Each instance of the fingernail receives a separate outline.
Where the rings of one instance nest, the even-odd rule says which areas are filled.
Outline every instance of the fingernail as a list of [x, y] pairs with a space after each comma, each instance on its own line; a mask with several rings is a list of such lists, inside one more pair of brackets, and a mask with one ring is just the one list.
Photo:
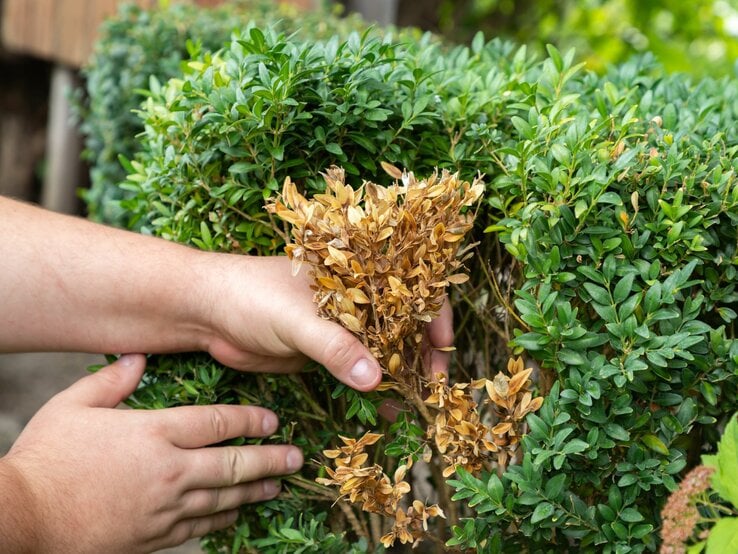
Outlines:
[[263, 483], [263, 492], [266, 498], [271, 498], [280, 493], [281, 488], [280, 484], [274, 480], [264, 480]]
[[286, 458], [287, 468], [290, 472], [294, 472], [301, 468], [303, 463], [303, 458], [302, 454], [297, 448], [291, 449]]
[[377, 369], [375, 365], [371, 363], [366, 359], [362, 358], [351, 368], [349, 375], [350, 380], [359, 387], [366, 387], [373, 384], [376, 380], [377, 374]]
[[276, 414], [269, 412], [264, 417], [262, 421], [263, 431], [265, 435], [270, 435], [276, 431], [279, 423]]
[[118, 364], [125, 367], [129, 367], [133, 366], [136, 362], [136, 360], [139, 355], [137, 354], [124, 354], [119, 357], [117, 361]]

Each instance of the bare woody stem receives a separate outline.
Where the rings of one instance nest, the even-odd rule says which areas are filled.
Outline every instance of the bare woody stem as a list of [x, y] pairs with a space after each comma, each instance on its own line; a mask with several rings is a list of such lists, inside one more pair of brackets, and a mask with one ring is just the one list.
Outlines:
[[[434, 455], [429, 464], [439, 497], [439, 503], [447, 517], [448, 524], [453, 525], [458, 524], [458, 514], [456, 505], [451, 499], [451, 491], [443, 475], [443, 471], [441, 467], [441, 461], [443, 457], [434, 441], [429, 441], [434, 452]], [[435, 418], [431, 415], [430, 410], [421, 396], [421, 392], [415, 387], [403, 387], [403, 389], [409, 389], [410, 397], [408, 398], [412, 403], [422, 418], [428, 426], [435, 425]], [[422, 358], [416, 354], [413, 364], [413, 375], [422, 375], [424, 370], [422, 367]], [[441, 525], [442, 534], [445, 526]]]
[[[439, 502], [446, 515], [448, 525], [456, 525], [458, 522], [458, 514], [456, 505], [451, 499], [450, 489], [444, 477], [440, 466], [441, 456], [434, 444], [433, 449], [435, 454], [429, 464], [433, 478], [437, 485], [437, 490], [439, 497]], [[441, 532], [443, 532], [445, 526], [441, 526]]]
[[308, 480], [298, 475], [293, 475], [284, 479], [293, 485], [316, 494], [320, 499], [331, 501], [338, 505], [355, 534], [359, 537], [365, 537], [371, 542], [373, 538], [368, 529], [365, 523], [359, 520], [350, 505], [342, 501], [333, 490]]
[[435, 420], [432, 416], [427, 406], [421, 396], [417, 391], [404, 387], [402, 387], [401, 391], [407, 400], [409, 400], [418, 412], [424, 422], [428, 425], [433, 425]]

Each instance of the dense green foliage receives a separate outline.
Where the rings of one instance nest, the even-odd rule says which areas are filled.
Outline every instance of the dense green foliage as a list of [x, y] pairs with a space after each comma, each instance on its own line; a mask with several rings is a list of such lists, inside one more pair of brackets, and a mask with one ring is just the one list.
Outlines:
[[140, 121], [133, 111], [143, 99], [151, 75], [166, 80], [178, 74], [182, 59], [187, 57], [186, 43], [188, 39], [200, 40], [205, 48], [217, 49], [228, 40], [234, 24], [224, 10], [209, 12], [195, 11], [187, 5], [178, 6], [166, 11], [147, 11], [128, 5], [123, 7], [117, 17], [106, 22], [102, 29], [103, 38], [97, 43], [92, 57], [84, 72], [87, 96], [84, 106], [78, 105], [83, 121], [81, 129], [85, 136], [86, 157], [91, 163], [91, 187], [83, 193], [91, 219], [123, 224], [123, 215], [114, 200], [120, 199], [120, 189], [110, 185], [124, 180], [125, 173], [118, 160], [118, 155], [132, 156], [136, 149], [135, 135], [142, 129]]
[[163, 82], [180, 74], [182, 62], [203, 49], [209, 51], [218, 49], [229, 41], [232, 32], [250, 22], [263, 24], [268, 20], [276, 27], [316, 37], [346, 32], [359, 27], [360, 21], [355, 18], [340, 19], [321, 13], [303, 14], [286, 4], [276, 8], [270, 0], [236, 0], [218, 8], [204, 9], [187, 4], [176, 4], [166, 9], [148, 11], [133, 5], [123, 5], [117, 16], [105, 22], [91, 59], [84, 69], [85, 89], [76, 107], [85, 141], [85, 157], [91, 164], [90, 176], [91, 186], [82, 192], [90, 217], [95, 220], [125, 226], [127, 217], [117, 203], [124, 195], [118, 185], [125, 177], [125, 171], [119, 162], [119, 157], [132, 158], [138, 148], [135, 136], [143, 129], [141, 121], [134, 112], [147, 95], [151, 79]]
[[[121, 205], [143, 231], [207, 249], [265, 254], [280, 250], [283, 233], [262, 208], [288, 174], [310, 195], [321, 190], [317, 173], [331, 164], [343, 165], [356, 184], [363, 178], [383, 180], [376, 164], [385, 160], [423, 175], [436, 166], [460, 171], [468, 179], [481, 170], [488, 185], [474, 240], [479, 241], [470, 282], [455, 289], [458, 352], [451, 377], [492, 377], [511, 353], [522, 352], [539, 366], [537, 382], [546, 400], [539, 414], [529, 415], [522, 459], [503, 474], [459, 475], [452, 482], [466, 518], [453, 532], [451, 544], [481, 552], [654, 552], [661, 505], [683, 470], [699, 461], [699, 454], [716, 439], [714, 424], [736, 409], [738, 345], [735, 340], [738, 222], [738, 82], [729, 79], [692, 81], [681, 75], [669, 76], [648, 56], [617, 67], [602, 77], [573, 64], [573, 56], [551, 48], [542, 60], [508, 43], [476, 37], [470, 46], [447, 49], [430, 38], [382, 37], [376, 31], [308, 42], [251, 26], [219, 53], [202, 52], [167, 84], [154, 79], [141, 113], [144, 124], [140, 152], [126, 164], [130, 174], [124, 186], [132, 195]], [[348, 392], [318, 370], [296, 377], [241, 376], [204, 357], [160, 357], [151, 364], [146, 385], [132, 401], [140, 407], [220, 401], [266, 404], [283, 415], [282, 437], [304, 447], [308, 461], [340, 434], [356, 436], [366, 421], [374, 421], [381, 395]], [[310, 463], [301, 478], [291, 478], [286, 497], [243, 512], [238, 528], [206, 539], [208, 550], [273, 552], [366, 550], [326, 493], [306, 488], [319, 469]], [[417, 422], [399, 419], [384, 454], [417, 448]]]
[[[400, 48], [370, 35], [352, 35], [346, 43], [334, 38], [326, 42], [296, 43], [253, 28], [224, 52], [189, 64], [183, 79], [170, 81], [166, 88], [155, 87], [141, 112], [145, 118], [146, 162], [133, 162], [137, 169], [124, 186], [138, 194], [129, 204], [157, 234], [182, 242], [192, 242], [204, 249], [276, 252], [282, 244], [274, 239], [278, 231], [262, 208], [266, 199], [275, 193], [288, 175], [303, 182], [311, 192], [322, 190], [320, 173], [328, 161], [341, 164], [359, 185], [358, 174], [379, 174], [378, 160], [386, 160], [429, 173], [436, 162], [434, 142], [417, 140], [429, 125], [428, 103], [433, 102], [428, 73], [412, 71], [417, 67], [412, 59], [398, 59]], [[171, 206], [182, 206], [206, 217], [181, 217]]]

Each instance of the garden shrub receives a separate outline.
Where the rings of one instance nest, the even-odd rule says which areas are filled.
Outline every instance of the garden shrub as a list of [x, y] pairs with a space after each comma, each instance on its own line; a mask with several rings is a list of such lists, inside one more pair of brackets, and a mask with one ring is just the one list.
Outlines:
[[[502, 218], [489, 227], [519, 263], [523, 279], [513, 301], [519, 326], [514, 332], [513, 347], [533, 357], [541, 364], [542, 384], [552, 384], [541, 412], [527, 417], [531, 432], [521, 441], [525, 454], [522, 465], [511, 467], [496, 486], [469, 478], [460, 482], [460, 493], [475, 496], [491, 529], [511, 521], [519, 521], [520, 543], [576, 542], [579, 550], [628, 552], [654, 548], [659, 508], [681, 470], [694, 463], [705, 443], [715, 443], [714, 423], [736, 408], [736, 343], [734, 339], [737, 190], [735, 80], [703, 81], [694, 85], [682, 76], [665, 76], [644, 62], [628, 64], [602, 80], [585, 72], [566, 85], [569, 62], [552, 49], [535, 90], [510, 118], [512, 139], [496, 150], [501, 161], [497, 178], [492, 181], [491, 203], [500, 208]], [[457, 533], [459, 543], [472, 544], [484, 540], [477, 524]], [[513, 504], [494, 490], [519, 490]]]
[[[683, 472], [717, 441], [716, 427], [736, 408], [736, 255], [738, 216], [737, 155], [738, 82], [732, 79], [692, 81], [682, 75], [667, 75], [646, 56], [599, 76], [575, 64], [573, 52], [563, 55], [551, 46], [543, 60], [509, 44], [477, 36], [469, 47], [447, 48], [430, 38], [382, 37], [372, 32], [307, 42], [252, 25], [219, 53], [201, 52], [176, 79], [152, 87], [140, 113], [144, 123], [140, 152], [126, 164], [129, 175], [123, 186], [133, 195], [120, 204], [143, 231], [209, 250], [262, 254], [279, 253], [288, 232], [263, 208], [288, 175], [307, 199], [325, 189], [320, 173], [334, 164], [345, 168], [347, 182], [358, 187], [363, 179], [389, 184], [378, 165], [383, 161], [428, 177], [436, 166], [471, 182], [481, 172], [487, 185], [470, 240], [479, 243], [466, 263], [471, 279], [450, 291], [456, 310], [458, 352], [451, 369], [451, 382], [496, 378], [512, 356], [523, 355], [544, 405], [525, 417], [528, 429], [506, 468], [493, 464], [476, 473], [458, 467], [450, 479], [460, 520], [448, 535], [440, 524], [431, 531], [452, 549], [482, 552], [655, 552], [662, 507]], [[388, 469], [412, 452], [421, 452], [429, 439], [411, 408], [391, 424], [376, 416], [386, 392], [359, 393], [346, 389], [317, 367], [297, 376], [247, 376], [227, 370], [201, 354], [156, 357], [132, 403], [140, 408], [202, 402], [258, 403], [277, 410], [284, 424], [277, 439], [301, 445], [309, 462], [301, 475], [289, 477], [280, 499], [244, 509], [236, 527], [203, 540], [207, 551], [310, 552], [361, 552], [376, 548], [383, 529], [313, 478], [325, 478], [323, 451], [336, 448], [338, 435], [357, 438], [373, 428], [388, 437], [375, 454]]]
[[[403, 57], [398, 46], [367, 33], [353, 35], [346, 41], [299, 42], [253, 27], [224, 52], [188, 63], [183, 79], [172, 79], [165, 88], [155, 87], [142, 108], [146, 152], [128, 168], [132, 172], [123, 186], [138, 196], [126, 204], [147, 229], [167, 238], [212, 250], [275, 253], [281, 248], [284, 236], [263, 209], [265, 200], [278, 191], [287, 175], [304, 183], [304, 188], [313, 193], [323, 189], [321, 173], [333, 160], [344, 168], [354, 184], [360, 185], [359, 172], [379, 173], [378, 159], [431, 172], [433, 160], [420, 161], [432, 153], [433, 144], [420, 139], [424, 128], [429, 128], [431, 95], [428, 75], [411, 58]], [[172, 211], [172, 205], [188, 205], [187, 212]], [[205, 217], [189, 217], [189, 209]]]
[[90, 218], [119, 226], [127, 225], [126, 213], [116, 202], [125, 196], [118, 186], [127, 174], [119, 162], [119, 157], [132, 158], [138, 148], [135, 136], [144, 128], [134, 112], [145, 97], [152, 81], [165, 82], [181, 73], [181, 63], [201, 51], [217, 50], [229, 41], [232, 32], [252, 22], [263, 25], [267, 19], [275, 27], [313, 37], [345, 34], [363, 24], [357, 17], [340, 18], [321, 12], [304, 13], [287, 4], [276, 4], [269, 0], [235, 0], [214, 8], [206, 8], [180, 3], [154, 10], [146, 10], [134, 5], [123, 4], [118, 14], [104, 23], [93, 53], [83, 72], [85, 80], [84, 90], [78, 91], [75, 106], [85, 140], [85, 157], [90, 163], [90, 188], [82, 191]]

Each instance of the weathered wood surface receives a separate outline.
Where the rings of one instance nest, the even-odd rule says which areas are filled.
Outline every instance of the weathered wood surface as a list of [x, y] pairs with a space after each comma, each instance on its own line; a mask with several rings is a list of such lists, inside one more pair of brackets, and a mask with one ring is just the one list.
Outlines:
[[22, 63], [5, 55], [0, 51], [0, 140], [0, 194], [23, 199], [35, 199], [35, 195], [40, 186], [38, 182], [38, 170], [44, 155], [49, 80], [48, 67], [40, 62], [30, 62]]
[[83, 167], [80, 158], [82, 147], [82, 140], [78, 130], [72, 121], [70, 105], [68, 99], [68, 91], [79, 85], [74, 70], [57, 65], [52, 72], [49, 103], [50, 107], [47, 131], [47, 166], [41, 196], [41, 205], [54, 211], [73, 214], [79, 210], [79, 201], [75, 192], [82, 184]]
[[[8, 49], [32, 55], [74, 67], [82, 65], [87, 59], [97, 34], [97, 28], [104, 18], [115, 13], [119, 2], [115, 0], [4, 0], [4, 11], [2, 19], [3, 42]], [[136, 3], [145, 7], [155, 6], [158, 0], [137, 0]]]
[[[104, 19], [115, 13], [123, 0], [3, 0], [2, 31], [3, 44], [9, 49], [73, 67], [79, 67], [85, 63], [91, 52], [99, 26]], [[317, 0], [282, 0], [306, 8], [314, 7]], [[144, 7], [157, 7], [159, 0], [126, 0]], [[221, 3], [225, 0], [194, 0], [198, 5], [211, 6]]]

